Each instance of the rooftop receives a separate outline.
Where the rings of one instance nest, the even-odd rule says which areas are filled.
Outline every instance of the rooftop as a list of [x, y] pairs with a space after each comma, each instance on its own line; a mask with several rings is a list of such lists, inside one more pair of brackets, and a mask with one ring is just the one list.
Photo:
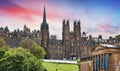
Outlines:
[[99, 44], [102, 46], [112, 48], [117, 48], [119, 47], [109, 44]]

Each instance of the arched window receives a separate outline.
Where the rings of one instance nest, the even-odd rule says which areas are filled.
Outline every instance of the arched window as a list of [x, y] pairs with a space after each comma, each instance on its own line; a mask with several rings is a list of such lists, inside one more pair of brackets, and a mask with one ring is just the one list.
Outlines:
[[70, 52], [73, 53], [75, 52], [74, 45], [74, 43], [72, 41], [70, 44]]

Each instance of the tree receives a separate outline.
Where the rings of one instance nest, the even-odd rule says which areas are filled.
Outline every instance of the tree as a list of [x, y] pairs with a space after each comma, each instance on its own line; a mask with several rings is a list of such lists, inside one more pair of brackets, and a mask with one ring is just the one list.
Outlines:
[[4, 38], [0, 38], [0, 48], [3, 47], [1, 48], [5, 47], [8, 47], [6, 41], [5, 42]]
[[8, 47], [4, 39], [2, 37], [0, 40], [0, 71], [45, 71], [46, 69], [42, 66], [42, 62], [41, 58], [43, 58], [45, 54], [45, 51], [38, 45], [33, 41], [28, 39], [25, 39], [21, 41], [21, 46], [22, 46], [24, 47], [10, 48], [6, 48], [4, 47]]
[[9, 31], [8, 27], [6, 26], [4, 30], [5, 33], [8, 33]]
[[115, 38], [116, 42], [120, 42], [120, 35], [116, 35]]
[[34, 55], [35, 57], [36, 55], [36, 58], [40, 59], [44, 58], [45, 54], [45, 50], [32, 40], [28, 39], [24, 38], [26, 39], [24, 39], [21, 41], [19, 46], [24, 48], [30, 50], [30, 53]]
[[0, 56], [0, 71], [44, 71], [45, 70], [41, 63], [43, 62], [39, 59], [38, 59], [32, 54], [27, 50], [20, 47], [16, 48], [12, 48], [7, 51], [3, 49], [5, 48], [0, 48], [1, 49], [3, 50], [0, 50], [0, 54], [3, 54], [1, 55]]

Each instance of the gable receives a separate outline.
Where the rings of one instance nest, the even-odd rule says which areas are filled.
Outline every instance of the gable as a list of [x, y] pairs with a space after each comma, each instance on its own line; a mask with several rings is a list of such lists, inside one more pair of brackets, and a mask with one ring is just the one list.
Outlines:
[[97, 45], [99, 46], [97, 46], [92, 50], [95, 51], [103, 50], [107, 49], [103, 46]]

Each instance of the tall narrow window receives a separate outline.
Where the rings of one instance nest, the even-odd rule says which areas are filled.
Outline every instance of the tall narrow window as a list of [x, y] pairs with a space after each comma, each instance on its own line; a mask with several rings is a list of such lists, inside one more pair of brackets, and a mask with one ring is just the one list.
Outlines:
[[74, 43], [72, 41], [70, 44], [70, 52], [73, 53], [75, 52], [74, 47]]
[[99, 70], [99, 62], [98, 57], [95, 57], [94, 60], [94, 70], [97, 71]]
[[102, 58], [102, 69], [105, 69], [103, 70], [107, 69], [107, 59], [105, 55], [103, 55]]
[[96, 59], [96, 69], [99, 70], [99, 61], [97, 56]]

